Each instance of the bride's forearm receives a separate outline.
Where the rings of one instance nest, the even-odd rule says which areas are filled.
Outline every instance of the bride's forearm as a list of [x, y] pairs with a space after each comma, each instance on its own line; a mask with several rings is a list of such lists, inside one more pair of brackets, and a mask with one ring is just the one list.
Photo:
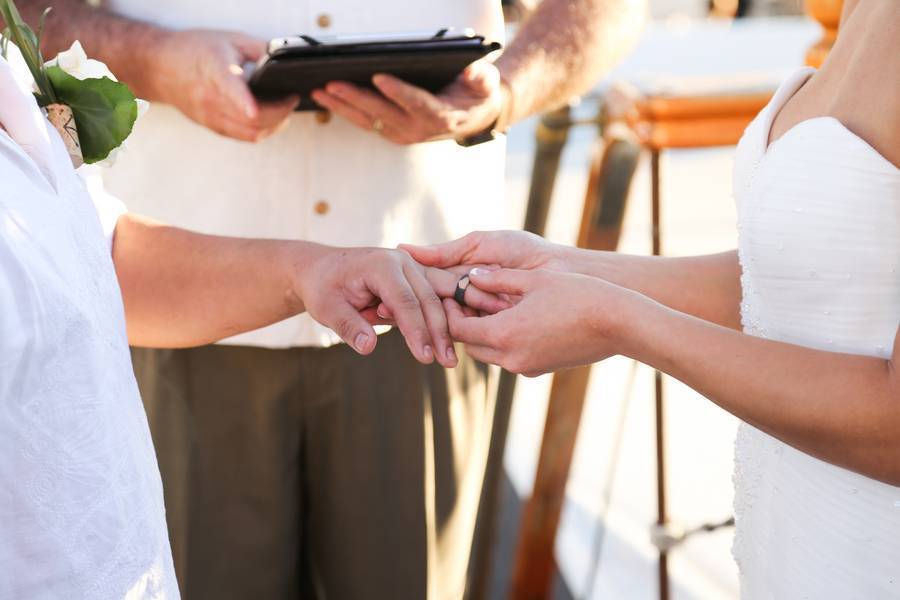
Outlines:
[[625, 353], [677, 378], [741, 419], [799, 449], [826, 461], [894, 485], [900, 485], [900, 377], [895, 366], [900, 358], [900, 334], [895, 344], [892, 360], [822, 351], [758, 338], [723, 328], [645, 300], [629, 309], [621, 332]]
[[686, 257], [653, 257], [559, 247], [566, 255], [564, 260], [574, 272], [601, 278], [615, 284], [638, 292], [678, 311], [733, 329], [740, 329], [741, 273], [736, 251], [732, 251], [710, 255]]

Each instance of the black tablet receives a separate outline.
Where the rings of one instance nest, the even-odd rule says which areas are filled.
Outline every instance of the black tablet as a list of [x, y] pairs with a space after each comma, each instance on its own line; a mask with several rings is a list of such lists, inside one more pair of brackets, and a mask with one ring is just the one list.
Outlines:
[[270, 42], [267, 55], [250, 73], [248, 83], [255, 96], [262, 100], [274, 100], [295, 94], [302, 98], [298, 110], [315, 110], [319, 108], [309, 96], [313, 90], [323, 88], [328, 82], [340, 80], [371, 88], [372, 77], [379, 73], [389, 74], [432, 92], [437, 92], [453, 81], [470, 63], [500, 49], [501, 45], [467, 31], [460, 34], [445, 29], [431, 34], [413, 33], [368, 35], [351, 35], [316, 38], [304, 35], [275, 39]]

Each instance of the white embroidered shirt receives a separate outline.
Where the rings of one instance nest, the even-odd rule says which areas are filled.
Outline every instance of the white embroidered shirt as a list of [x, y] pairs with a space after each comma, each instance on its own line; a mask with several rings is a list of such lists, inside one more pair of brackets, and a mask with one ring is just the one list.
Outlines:
[[111, 257], [111, 233], [123, 207], [108, 197], [99, 195], [95, 205], [70, 162], [61, 139], [43, 117], [29, 91], [30, 83], [16, 76], [8, 63], [0, 58], [0, 134], [0, 600], [178, 598], [167, 534], [160, 478], [145, 415], [136, 386], [128, 350], [122, 301]]

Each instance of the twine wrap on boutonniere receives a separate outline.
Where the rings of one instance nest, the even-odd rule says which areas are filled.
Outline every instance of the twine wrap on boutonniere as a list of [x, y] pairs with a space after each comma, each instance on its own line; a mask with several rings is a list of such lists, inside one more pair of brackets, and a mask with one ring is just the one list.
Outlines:
[[63, 104], [55, 103], [49, 105], [45, 108], [47, 115], [49, 121], [59, 133], [62, 138], [74, 167], [76, 169], [82, 165], [84, 160], [73, 111], [69, 106]]
[[40, 49], [41, 33], [50, 8], [43, 13], [37, 33], [24, 23], [13, 0], [0, 0], [0, 12], [7, 26], [0, 38], [0, 51], [5, 59], [9, 44], [14, 43], [18, 48], [34, 80], [34, 94], [39, 106], [43, 108], [50, 122], [60, 135], [75, 168], [84, 163], [90, 164], [113, 161], [116, 152], [130, 135], [137, 119], [147, 107], [147, 103], [136, 98], [126, 85], [118, 81], [102, 62], [88, 59], [79, 41], [74, 42], [71, 48], [48, 62], [44, 61]]

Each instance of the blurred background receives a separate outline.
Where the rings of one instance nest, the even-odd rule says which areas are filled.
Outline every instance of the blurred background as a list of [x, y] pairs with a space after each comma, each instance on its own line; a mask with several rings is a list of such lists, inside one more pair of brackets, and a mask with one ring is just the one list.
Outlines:
[[[732, 458], [736, 419], [674, 380], [663, 380], [667, 527], [652, 535], [658, 507], [654, 373], [623, 358], [613, 358], [591, 369], [583, 410], [578, 424], [578, 393], [561, 393], [556, 401], [578, 428], [551, 559], [554, 563], [552, 598], [648, 600], [661, 597], [658, 569], [659, 545], [674, 544], [668, 556], [669, 597], [681, 599], [726, 599], [739, 597], [736, 568], [731, 556]], [[757, 97], [770, 92], [784, 76], [805, 63], [807, 53], [824, 32], [801, 0], [650, 0], [652, 20], [633, 54], [587, 96], [572, 104], [571, 113], [531, 120], [512, 129], [508, 137], [507, 196], [511, 222], [534, 221], [536, 202], [547, 210], [544, 233], [554, 241], [572, 244], [578, 242], [592, 162], [610, 142], [610, 100], [624, 81], [631, 96], [712, 97], [711, 112], [715, 113], [724, 97]], [[617, 194], [624, 197], [617, 248], [630, 253], [652, 252], [651, 145], [657, 149], [662, 254], [677, 255], [716, 252], [736, 247], [735, 212], [731, 189], [732, 144], [725, 121], [696, 121], [654, 143], [641, 143], [640, 126], [626, 111], [631, 127], [611, 177]], [[540, 585], [516, 590], [514, 582], [541, 570], [541, 547], [554, 538], [522, 540], [523, 510], [534, 488], [552, 382], [550, 376], [516, 381], [493, 519], [486, 593], [489, 598], [541, 598]], [[554, 178], [554, 151], [534, 162], [539, 140], [563, 148]], [[546, 457], [556, 476], [565, 465], [565, 450]], [[552, 515], [538, 526], [552, 529]], [[545, 489], [562, 488], [548, 478]], [[697, 133], [699, 140], [677, 139]]]

